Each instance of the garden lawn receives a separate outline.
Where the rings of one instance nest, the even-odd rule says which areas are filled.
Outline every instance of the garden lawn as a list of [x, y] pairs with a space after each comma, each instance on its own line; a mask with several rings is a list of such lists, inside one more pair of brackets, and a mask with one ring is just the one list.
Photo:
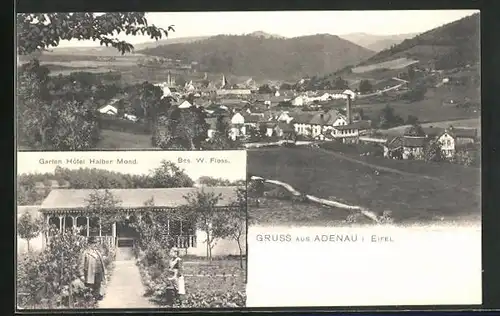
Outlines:
[[249, 174], [282, 181], [288, 183], [301, 192], [323, 198], [335, 200], [364, 207], [379, 214], [386, 210], [391, 211], [395, 222], [412, 222], [431, 221], [441, 219], [455, 219], [465, 216], [480, 216], [480, 197], [476, 193], [463, 191], [460, 180], [452, 181], [433, 180], [411, 175], [403, 175], [387, 171], [380, 171], [376, 174], [374, 168], [336, 157], [326, 151], [319, 149], [296, 147], [298, 148], [275, 148], [252, 150], [248, 151], [248, 170]]

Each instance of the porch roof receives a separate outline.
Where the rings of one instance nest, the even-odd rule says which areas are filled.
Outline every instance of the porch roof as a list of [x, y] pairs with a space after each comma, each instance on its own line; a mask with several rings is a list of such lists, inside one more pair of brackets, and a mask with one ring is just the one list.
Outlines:
[[[201, 190], [205, 192], [211, 192], [222, 195], [217, 206], [221, 207], [228, 206], [236, 199], [236, 186], [228, 186], [226, 187], [208, 187], [198, 188], [194, 187], [176, 188], [124, 189], [110, 189], [108, 190], [113, 196], [121, 201], [116, 207], [120, 209], [144, 209], [146, 201], [153, 199], [155, 205], [147, 208], [176, 208], [187, 204], [187, 200], [184, 197], [189, 194]], [[40, 211], [58, 210], [83, 209], [87, 207], [87, 200], [92, 193], [96, 192], [96, 190], [88, 189], [57, 189], [51, 191], [40, 207]], [[97, 192], [105, 192], [103, 188]]]

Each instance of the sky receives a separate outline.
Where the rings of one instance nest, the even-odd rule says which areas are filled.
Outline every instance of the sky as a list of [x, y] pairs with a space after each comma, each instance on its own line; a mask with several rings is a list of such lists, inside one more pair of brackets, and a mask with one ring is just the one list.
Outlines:
[[[162, 160], [168, 160], [177, 164], [188, 175], [195, 181], [202, 176], [207, 176], [225, 179], [232, 181], [246, 179], [246, 155], [245, 151], [137, 151], [122, 151], [118, 152], [108, 151], [102, 151], [98, 152], [18, 152], [17, 157], [17, 174], [30, 173], [53, 173], [57, 165], [68, 169], [91, 168], [96, 168], [128, 174], [148, 174], [150, 170], [159, 167]], [[90, 158], [98, 159], [113, 160], [113, 164], [90, 164]], [[117, 158], [130, 159], [136, 159], [138, 164], [119, 164], [116, 162]], [[67, 159], [80, 159], [86, 162], [82, 164], [75, 164], [67, 163]], [[210, 162], [210, 158], [227, 159], [228, 163], [220, 163]], [[197, 162], [197, 158], [203, 158], [204, 162]], [[58, 164], [52, 161], [61, 160], [62, 163]], [[184, 161], [179, 163], [179, 158]], [[43, 164], [41, 160], [45, 160]]]
[[[425, 10], [387, 11], [274, 11], [248, 12], [192, 12], [146, 13], [147, 23], [166, 28], [170, 25], [174, 25], [176, 31], [171, 33], [169, 37], [173, 38], [227, 34], [246, 34], [259, 31], [286, 37], [292, 37], [327, 33], [340, 36], [351, 33], [366, 33], [378, 35], [387, 35], [423, 32], [478, 12], [477, 10]], [[98, 46], [94, 41], [63, 41], [58, 47], [67, 47]], [[153, 41], [146, 36], [128, 36], [124, 35], [118, 37], [133, 44], [136, 44]]]

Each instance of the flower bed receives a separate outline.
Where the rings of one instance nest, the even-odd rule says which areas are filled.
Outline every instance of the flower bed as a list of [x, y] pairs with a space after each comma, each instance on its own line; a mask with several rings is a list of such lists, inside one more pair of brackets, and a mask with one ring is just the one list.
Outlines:
[[173, 289], [175, 285], [172, 281], [168, 279], [168, 260], [166, 257], [162, 259], [163, 262], [158, 261], [152, 264], [148, 264], [148, 255], [145, 253], [141, 253], [137, 261], [143, 282], [146, 289], [145, 295], [150, 296], [152, 301], [161, 306], [167, 306], [181, 308], [229, 308], [244, 307], [246, 302], [245, 289], [245, 269], [239, 268], [239, 259], [223, 260], [215, 260], [210, 262], [197, 258], [189, 258], [184, 263], [184, 272], [186, 287], [186, 293], [180, 301], [176, 300], [172, 303], [169, 303], [167, 298], [169, 290]]

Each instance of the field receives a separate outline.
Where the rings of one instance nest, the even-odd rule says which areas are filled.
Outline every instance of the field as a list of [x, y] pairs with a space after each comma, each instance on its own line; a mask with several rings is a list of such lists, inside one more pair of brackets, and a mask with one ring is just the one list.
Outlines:
[[142, 134], [135, 134], [127, 132], [123, 132], [105, 129], [101, 129], [101, 139], [95, 148], [102, 149], [146, 149], [151, 148], [151, 136]]
[[418, 63], [418, 60], [413, 60], [405, 58], [399, 58], [393, 60], [364, 66], [360, 66], [352, 68], [352, 72], [357, 74], [360, 73], [370, 72], [371, 71], [381, 69], [392, 69], [392, 70], [405, 68], [413, 64]]
[[[480, 136], [481, 129], [481, 125], [480, 118], [472, 118], [474, 119], [452, 120], [445, 121], [426, 123], [420, 125], [423, 127], [431, 127], [447, 128], [451, 125], [458, 128], [473, 128], [477, 129], [478, 136]], [[392, 136], [400, 136], [404, 134], [405, 129], [409, 127], [409, 125], [400, 126], [396, 127], [387, 130], [381, 131], [385, 134]]]
[[378, 116], [381, 110], [387, 105], [391, 106], [394, 110], [395, 114], [400, 116], [406, 120], [409, 114], [417, 117], [421, 123], [432, 122], [458, 120], [476, 118], [480, 116], [479, 111], [475, 112], [472, 110], [462, 108], [458, 108], [454, 106], [443, 106], [443, 101], [450, 99], [457, 101], [463, 101], [466, 96], [472, 100], [478, 100], [480, 95], [478, 89], [472, 88], [465, 89], [458, 87], [449, 87], [444, 86], [428, 91], [424, 99], [420, 101], [409, 103], [398, 101], [386, 103], [354, 104], [353, 108], [359, 108], [363, 109], [364, 114], [368, 116], [372, 119]]
[[280, 226], [288, 224], [292, 225], [309, 226], [331, 226], [344, 224], [344, 222], [351, 213], [345, 210], [331, 207], [326, 207], [310, 203], [305, 203], [267, 198], [261, 198], [258, 206], [249, 206], [248, 211], [249, 218], [255, 223], [259, 225]]
[[[272, 148], [268, 149], [250, 150], [248, 154], [248, 170], [249, 174], [282, 181], [288, 183], [301, 192], [328, 199], [332, 199], [352, 205], [359, 205], [379, 214], [385, 211], [392, 211], [392, 215], [395, 221], [400, 223], [430, 221], [441, 219], [455, 219], [463, 217], [475, 216], [479, 217], [480, 198], [478, 193], [479, 183], [478, 173], [464, 171], [456, 166], [443, 164], [441, 173], [436, 175], [436, 179], [423, 178], [420, 173], [412, 175], [386, 171], [375, 171], [375, 167], [345, 159], [321, 149], [301, 148]], [[436, 170], [430, 167], [424, 172], [431, 174]], [[420, 164], [421, 173], [426, 167]], [[409, 168], [401, 165], [394, 167], [401, 168]], [[447, 167], [449, 175], [445, 176]], [[291, 215], [289, 220], [295, 222]], [[409, 166], [413, 162], [406, 162]]]

